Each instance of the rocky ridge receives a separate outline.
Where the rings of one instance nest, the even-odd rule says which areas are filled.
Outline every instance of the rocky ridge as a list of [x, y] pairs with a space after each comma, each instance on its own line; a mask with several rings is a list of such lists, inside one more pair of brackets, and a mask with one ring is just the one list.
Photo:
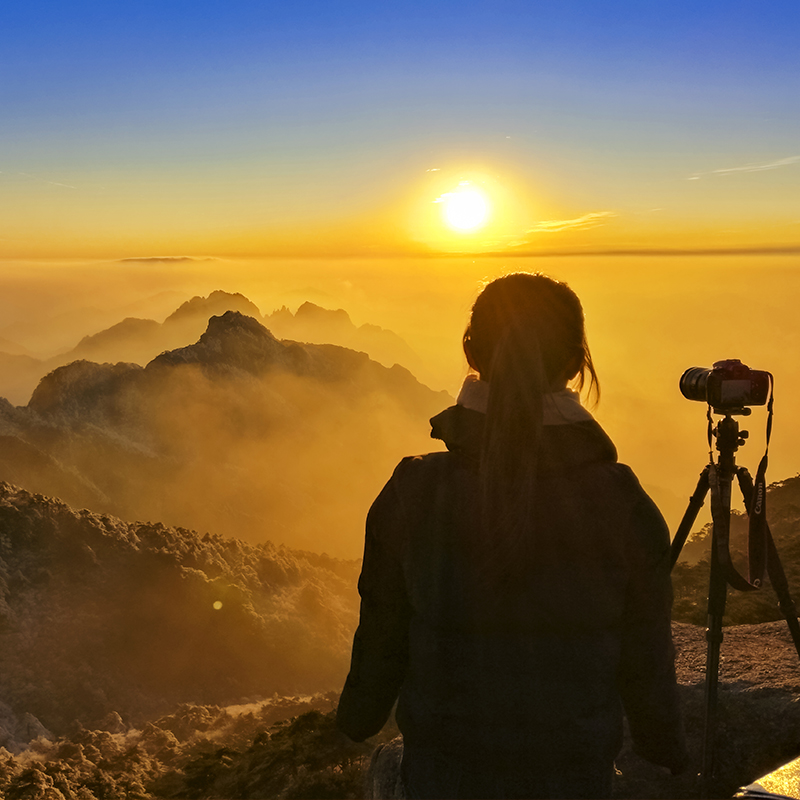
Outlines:
[[201, 336], [210, 318], [234, 311], [254, 319], [271, 330], [278, 338], [318, 344], [335, 344], [366, 353], [372, 358], [387, 367], [398, 363], [419, 373], [423, 363], [401, 337], [372, 323], [356, 326], [344, 309], [329, 310], [308, 302], [302, 304], [295, 314], [283, 307], [270, 315], [262, 315], [257, 306], [242, 294], [219, 291], [210, 292], [207, 297], [196, 296], [183, 303], [160, 323], [152, 319], [127, 317], [109, 327], [85, 336], [73, 347], [46, 358], [37, 357], [15, 342], [0, 339], [0, 394], [17, 403], [26, 402], [39, 381], [53, 370], [76, 361], [103, 363], [129, 362], [144, 366], [165, 351], [176, 350], [194, 342]]

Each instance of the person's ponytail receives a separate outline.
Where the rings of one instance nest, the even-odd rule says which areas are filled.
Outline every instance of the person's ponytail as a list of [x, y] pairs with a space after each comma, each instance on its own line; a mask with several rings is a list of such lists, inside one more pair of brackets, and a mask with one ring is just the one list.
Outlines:
[[575, 293], [566, 285], [541, 274], [516, 273], [502, 277], [487, 285], [473, 306], [470, 322], [464, 335], [464, 347], [470, 366], [490, 385], [479, 471], [481, 514], [480, 564], [482, 580], [493, 588], [515, 584], [534, 555], [536, 536], [536, 486], [542, 441], [545, 394], [564, 386], [567, 380], [576, 376], [581, 389], [587, 372], [596, 391], [597, 380], [586, 341], [582, 307]]
[[489, 398], [481, 452], [480, 472], [482, 525], [488, 548], [484, 562], [486, 572], [492, 583], [503, 580], [515, 572], [514, 565], [525, 560], [534, 537], [535, 503], [535, 486], [542, 429], [544, 395], [548, 390], [548, 383], [542, 360], [538, 338], [525, 331], [515, 320], [510, 322], [496, 344], [491, 364]]

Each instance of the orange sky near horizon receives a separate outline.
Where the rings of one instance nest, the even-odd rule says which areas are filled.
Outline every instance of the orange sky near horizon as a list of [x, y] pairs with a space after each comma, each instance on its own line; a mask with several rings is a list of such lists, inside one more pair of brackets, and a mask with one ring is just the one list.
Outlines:
[[[646, 198], [632, 188], [627, 202], [616, 188], [609, 198], [599, 191], [584, 199], [567, 184], [517, 177], [509, 163], [502, 170], [431, 168], [409, 177], [404, 188], [373, 186], [374, 200], [355, 212], [331, 197], [328, 204], [310, 202], [292, 215], [284, 214], [279, 224], [254, 212], [256, 187], [234, 198], [209, 197], [178, 181], [162, 187], [159, 197], [149, 194], [146, 186], [130, 186], [125, 194], [94, 193], [65, 185], [7, 180], [0, 190], [17, 187], [14, 205], [6, 210], [6, 222], [15, 235], [0, 237], [0, 258], [117, 258], [143, 256], [324, 257], [419, 257], [458, 254], [531, 255], [557, 253], [682, 250], [796, 249], [800, 253], [800, 225], [796, 181], [785, 178], [800, 172], [793, 162], [772, 167], [752, 164], [752, 169], [700, 176], [681, 176]], [[465, 232], [453, 229], [444, 218], [441, 198], [458, 191], [463, 183], [481, 190], [490, 210], [486, 224]]]

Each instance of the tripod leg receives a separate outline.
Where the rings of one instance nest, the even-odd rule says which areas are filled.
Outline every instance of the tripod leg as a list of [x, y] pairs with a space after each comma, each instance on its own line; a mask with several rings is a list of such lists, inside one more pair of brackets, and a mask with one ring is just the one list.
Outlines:
[[701, 472], [696, 488], [690, 499], [686, 510], [671, 545], [671, 564], [670, 568], [674, 567], [699, 512], [704, 503], [705, 497], [708, 492], [709, 486], [708, 479], [709, 469], [707, 465]]
[[705, 708], [704, 735], [701, 772], [702, 778], [701, 797], [708, 798], [715, 769], [715, 743], [717, 722], [718, 676], [721, 644], [723, 639], [722, 624], [726, 603], [727, 583], [722, 566], [719, 562], [716, 552], [716, 530], [712, 535], [711, 563], [708, 604], [708, 616], [706, 633], [707, 647], [705, 686]]
[[708, 617], [706, 633], [707, 647], [705, 686], [705, 715], [701, 778], [701, 797], [708, 798], [715, 771], [718, 684], [718, 675], [721, 645], [723, 638], [722, 626], [726, 603], [727, 587], [727, 578], [720, 554], [720, 542], [727, 541], [727, 533], [730, 522], [730, 510], [732, 474], [726, 470], [710, 465], [708, 475], [713, 525], [710, 559], [710, 573], [708, 603]]

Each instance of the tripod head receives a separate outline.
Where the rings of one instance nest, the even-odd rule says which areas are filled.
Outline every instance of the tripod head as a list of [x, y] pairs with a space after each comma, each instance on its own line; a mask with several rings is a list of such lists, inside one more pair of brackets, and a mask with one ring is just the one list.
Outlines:
[[711, 415], [711, 407], [709, 407], [709, 446], [711, 446], [711, 438], [716, 439], [715, 447], [719, 453], [718, 464], [718, 469], [726, 475], [732, 476], [736, 470], [735, 453], [739, 447], [744, 445], [749, 435], [749, 431], [739, 429], [739, 422], [734, 418], [734, 414], [748, 415], [752, 412], [749, 408], [735, 409], [725, 409], [723, 418], [714, 427]]

